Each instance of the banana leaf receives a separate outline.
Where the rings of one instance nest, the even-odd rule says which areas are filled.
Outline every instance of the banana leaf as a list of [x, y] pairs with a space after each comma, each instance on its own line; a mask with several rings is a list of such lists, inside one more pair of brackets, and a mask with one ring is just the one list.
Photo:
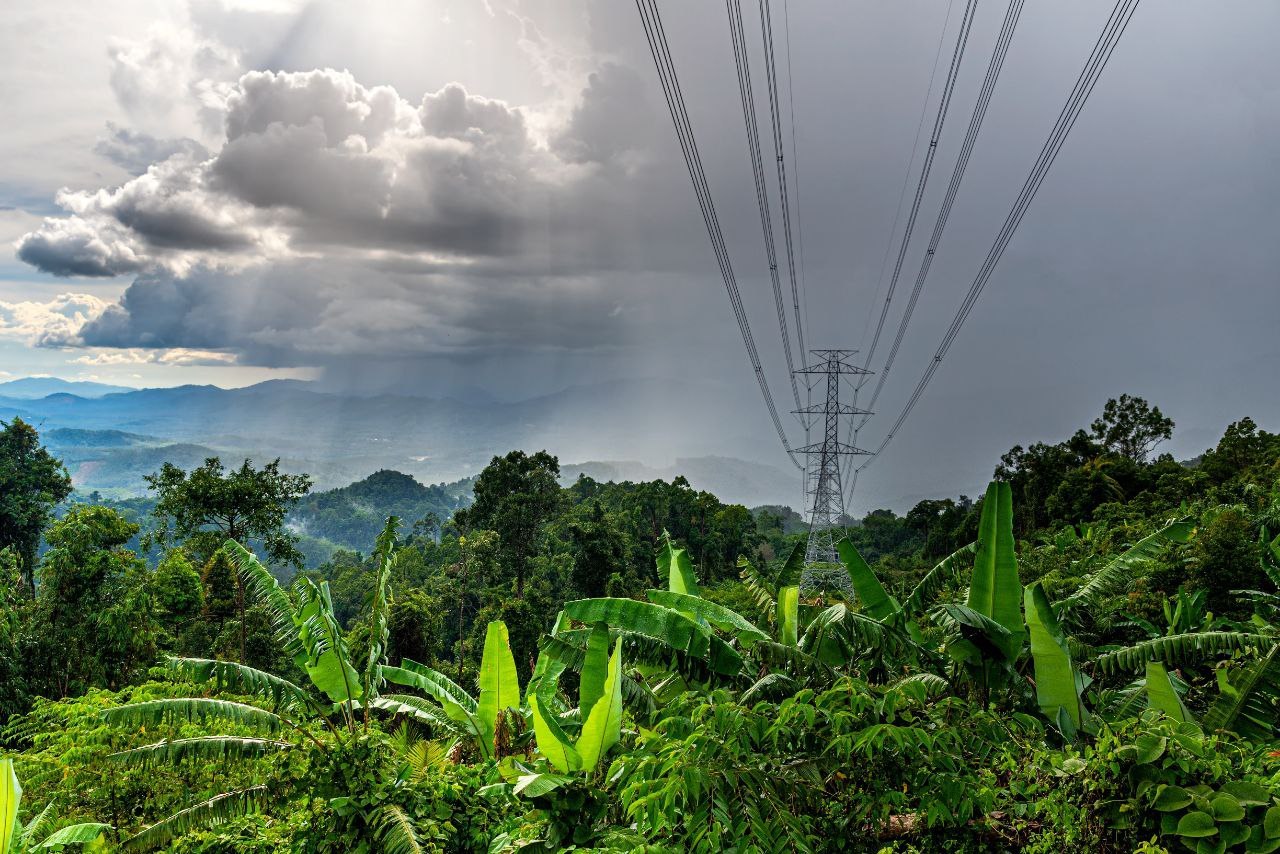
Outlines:
[[609, 662], [608, 673], [601, 698], [594, 706], [583, 724], [576, 748], [582, 762], [582, 767], [588, 771], [593, 770], [611, 747], [619, 741], [621, 733], [622, 704], [620, 672], [621, 668], [621, 638], [615, 642], [614, 650]]
[[859, 600], [862, 604], [865, 612], [877, 620], [884, 621], [901, 609], [898, 602], [889, 595], [877, 577], [846, 536], [837, 545], [837, 550]]
[[1084, 725], [1084, 711], [1081, 699], [1083, 684], [1080, 673], [1074, 666], [1066, 639], [1040, 582], [1036, 582], [1025, 590], [1025, 612], [1033, 660], [1037, 700], [1043, 714], [1051, 721], [1058, 721], [1059, 711], [1064, 709], [1071, 722], [1071, 731], [1079, 731]]
[[1007, 662], [1014, 662], [1022, 648], [1025, 632], [1022, 610], [1022, 587], [1019, 579], [1013, 531], [1012, 496], [1009, 484], [993, 480], [987, 490], [980, 519], [977, 554], [967, 603], [968, 607], [990, 618], [1006, 628], [1009, 636], [1000, 639], [997, 644]]
[[489, 753], [493, 751], [497, 718], [500, 710], [520, 708], [521, 693], [518, 681], [518, 675], [509, 643], [507, 626], [501, 621], [493, 621], [488, 624], [478, 679], [480, 689], [475, 714], [480, 730], [480, 736]]

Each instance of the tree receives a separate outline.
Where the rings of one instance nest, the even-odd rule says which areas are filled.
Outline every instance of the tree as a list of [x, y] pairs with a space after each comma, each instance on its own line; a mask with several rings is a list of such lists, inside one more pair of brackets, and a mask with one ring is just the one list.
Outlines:
[[474, 488], [475, 499], [472, 506], [455, 514], [455, 522], [460, 529], [487, 529], [498, 533], [502, 566], [515, 580], [517, 596], [523, 596], [528, 566], [543, 527], [560, 508], [563, 498], [558, 479], [560, 473], [558, 459], [544, 450], [528, 456], [522, 451], [513, 451], [502, 457], [494, 457], [477, 478]]
[[120, 687], [154, 659], [159, 625], [149, 588], [150, 574], [142, 560], [123, 547], [139, 529], [110, 508], [78, 504], [49, 528], [46, 538], [50, 548], [40, 563], [38, 594], [29, 632], [31, 648], [28, 652], [31, 680], [45, 683], [44, 694], [64, 697], [92, 686]]
[[50, 454], [40, 443], [37, 431], [16, 416], [0, 433], [0, 548], [12, 547], [19, 556], [23, 578], [29, 593], [34, 591], [36, 559], [42, 532], [51, 519], [53, 508], [71, 494], [72, 486], [70, 477], [62, 463]]
[[1217, 615], [1240, 619], [1248, 616], [1250, 608], [1231, 594], [1233, 590], [1256, 589], [1265, 585], [1266, 579], [1260, 560], [1255, 530], [1247, 515], [1238, 508], [1227, 508], [1221, 512], [1198, 533], [1194, 550], [1195, 566], [1191, 579], [1195, 588], [1207, 591], [1207, 605]]
[[180, 540], [200, 563], [207, 562], [227, 539], [240, 542], [261, 541], [269, 563], [279, 566], [290, 565], [301, 568], [302, 556], [296, 547], [297, 537], [287, 532], [283, 524], [289, 508], [309, 492], [312, 482], [308, 475], [292, 475], [280, 472], [278, 459], [256, 470], [247, 458], [239, 469], [226, 472], [219, 458], [213, 457], [189, 473], [167, 462], [158, 473], [146, 476], [149, 486], [159, 497], [153, 513], [160, 526], [148, 535], [146, 546], [154, 542], [167, 547]]
[[589, 597], [604, 596], [608, 580], [611, 575], [625, 571], [628, 546], [625, 535], [604, 511], [599, 501], [594, 499], [587, 509], [584, 518], [577, 518], [568, 525], [567, 536], [572, 546], [574, 563], [572, 573], [573, 584], [582, 595]]
[[1105, 405], [1102, 417], [1094, 421], [1091, 426], [1093, 437], [1110, 451], [1134, 462], [1143, 462], [1155, 447], [1172, 436], [1174, 422], [1163, 414], [1158, 407], [1151, 407], [1144, 398], [1122, 394], [1119, 399], [1109, 399]]

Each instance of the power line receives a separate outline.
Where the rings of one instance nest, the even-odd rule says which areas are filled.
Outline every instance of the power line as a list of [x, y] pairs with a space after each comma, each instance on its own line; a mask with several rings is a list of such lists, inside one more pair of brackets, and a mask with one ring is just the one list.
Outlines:
[[[894, 240], [910, 180], [932, 93], [955, 0], [949, 0], [943, 26], [939, 36], [933, 64], [925, 96], [913, 141], [911, 153], [903, 179], [897, 206], [876, 283], [875, 296], [878, 297], [893, 246]], [[864, 326], [859, 336], [859, 347], [866, 337], [873, 313], [868, 311], [865, 316]]]
[[972, 25], [977, 0], [967, 0], [965, 9], [953, 54], [917, 186], [886, 295], [864, 363], [869, 364], [874, 354], [881, 336], [922, 201], [943, 126], [945, 121]]
[[[867, 409], [874, 410], [900, 348], [932, 264], [982, 125], [1024, 5], [1026, 0], [1010, 0], [969, 124], [967, 132], [955, 165], [927, 248], [922, 260], [912, 291], [889, 353], [879, 376]], [[859, 433], [869, 418], [867, 414], [854, 427], [851, 442], [856, 445]], [[845, 478], [852, 487], [853, 481], [846, 471]]]
[[[726, 0], [727, 11], [738, 85], [749, 153], [771, 282], [790, 381], [797, 409], [801, 406], [779, 273], [774, 232], [769, 201], [769, 193], [762, 156], [744, 27], [739, 0]], [[799, 326], [798, 297], [797, 300], [797, 332], [803, 342]], [[784, 196], [783, 214], [787, 215]], [[790, 245], [790, 231], [788, 227], [788, 249]]]
[[782, 445], [793, 464], [802, 467], [788, 441], [762, 368], [712, 199], [661, 19], [655, 0], [636, 0], [637, 7], [672, 120], [722, 278], [750, 360], [767, 407]]
[[784, 23], [788, 92], [788, 106], [793, 166], [795, 171], [796, 223], [796, 231], [799, 265], [799, 274], [805, 323], [809, 323], [808, 303], [804, 265], [805, 256], [802, 225], [801, 184], [797, 151], [797, 140], [795, 115], [794, 78], [792, 70], [789, 13], [789, 1], [784, 0]]
[[[777, 176], [781, 201], [785, 245], [798, 341], [801, 353], [806, 353], [801, 320], [801, 313], [795, 254], [793, 245], [790, 203], [786, 171], [781, 118], [777, 88], [777, 78], [772, 30], [772, 19], [769, 0], [759, 0], [759, 5], [774, 146]], [[794, 110], [791, 117], [794, 145]]]
[[1140, 0], [1118, 0], [1044, 145], [979, 271], [933, 357], [908, 401], [881, 443], [867, 460], [854, 471], [854, 478], [869, 466], [890, 443], [915, 406], [946, 355], [1017, 229], [1055, 160], [1132, 18]]
[[[873, 409], [885, 384], [889, 372], [899, 350], [930, 269], [982, 125], [1024, 4], [1026, 0], [1010, 0], [960, 153], [956, 162], [910, 297], [887, 358], [867, 407]], [[859, 426], [866, 423], [865, 417]]]

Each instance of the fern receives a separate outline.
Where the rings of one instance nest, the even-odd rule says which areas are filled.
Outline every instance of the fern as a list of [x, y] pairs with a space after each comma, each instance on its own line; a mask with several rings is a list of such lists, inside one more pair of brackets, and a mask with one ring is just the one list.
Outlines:
[[1130, 647], [1110, 652], [1099, 657], [1095, 663], [1101, 673], [1135, 672], [1144, 668], [1147, 661], [1159, 661], [1167, 665], [1181, 665], [1202, 663], [1207, 660], [1243, 650], [1253, 649], [1264, 643], [1265, 639], [1255, 634], [1240, 632], [1210, 631], [1172, 635], [1141, 642]]
[[251, 788], [224, 793], [186, 808], [150, 826], [136, 835], [125, 840], [122, 845], [126, 850], [145, 851], [154, 850], [168, 845], [171, 841], [195, 828], [216, 826], [260, 810], [267, 798], [267, 786], [256, 786]]
[[372, 822], [375, 837], [380, 845], [380, 850], [388, 854], [421, 854], [424, 850], [419, 840], [411, 819], [399, 805], [388, 805], [380, 808], [376, 813]]

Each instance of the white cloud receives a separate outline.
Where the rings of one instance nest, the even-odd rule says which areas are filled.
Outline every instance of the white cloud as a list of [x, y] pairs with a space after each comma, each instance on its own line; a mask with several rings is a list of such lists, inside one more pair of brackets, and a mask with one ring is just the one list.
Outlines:
[[121, 349], [100, 350], [68, 360], [68, 364], [75, 364], [89, 366], [114, 366], [152, 364], [176, 366], [223, 366], [237, 364], [236, 354], [216, 351], [183, 348], [157, 349], [125, 348]]
[[86, 322], [102, 313], [111, 303], [94, 295], [81, 293], [63, 293], [46, 302], [32, 301], [0, 302], [0, 338], [16, 339], [36, 346], [75, 339]]

